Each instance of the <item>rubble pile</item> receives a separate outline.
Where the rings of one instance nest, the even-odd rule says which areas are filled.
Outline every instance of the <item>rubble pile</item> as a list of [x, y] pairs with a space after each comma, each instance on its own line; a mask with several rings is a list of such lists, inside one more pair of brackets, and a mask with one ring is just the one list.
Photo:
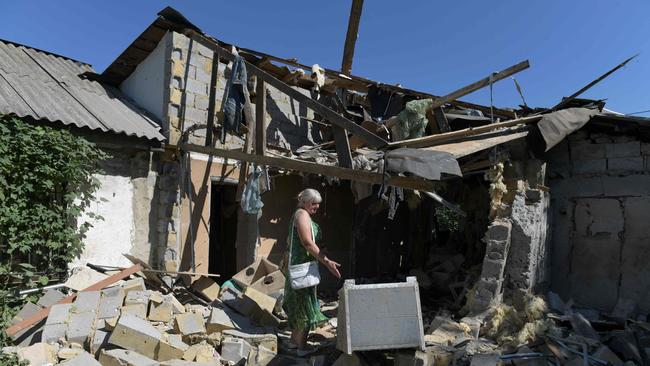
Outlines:
[[16, 354], [31, 365], [105, 366], [131, 365], [135, 366], [154, 365], [182, 366], [201, 365], [266, 365], [270, 364], [313, 365], [324, 365], [328, 357], [335, 360], [338, 355], [331, 355], [336, 330], [330, 323], [313, 333], [314, 340], [309, 343], [320, 348], [316, 355], [299, 358], [286, 347], [290, 333], [285, 327], [286, 318], [281, 305], [285, 278], [275, 265], [265, 260], [261, 260], [248, 267], [221, 286], [208, 277], [201, 277], [189, 286], [167, 287], [156, 281], [150, 281], [140, 272], [128, 279], [98, 291], [77, 292], [75, 302], [59, 303], [66, 296], [58, 290], [48, 290], [37, 304], [27, 303], [14, 320], [14, 325], [51, 305], [49, 314], [43, 322], [20, 332], [14, 337], [18, 346], [3, 348], [3, 352]]

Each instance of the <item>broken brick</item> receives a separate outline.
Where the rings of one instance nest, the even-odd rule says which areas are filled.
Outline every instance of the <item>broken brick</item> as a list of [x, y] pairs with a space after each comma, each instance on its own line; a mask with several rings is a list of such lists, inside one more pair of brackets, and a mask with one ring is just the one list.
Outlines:
[[144, 319], [129, 314], [125, 314], [120, 317], [116, 326], [109, 339], [109, 343], [138, 353], [147, 357], [154, 358], [161, 339], [161, 333]]

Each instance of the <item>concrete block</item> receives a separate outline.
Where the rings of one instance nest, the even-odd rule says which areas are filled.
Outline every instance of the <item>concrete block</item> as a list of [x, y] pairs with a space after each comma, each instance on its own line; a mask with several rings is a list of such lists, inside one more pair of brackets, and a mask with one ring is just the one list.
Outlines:
[[[424, 350], [424, 338], [418, 284], [415, 277], [407, 277], [407, 282], [364, 285], [355, 285], [354, 280], [346, 280], [343, 287], [339, 292], [339, 306], [337, 336], [337, 348], [348, 354], [358, 350], [377, 349], [410, 348], [417, 347]], [[393, 331], [386, 332], [386, 328]]]
[[[16, 345], [23, 347], [29, 346], [35, 343], [42, 338], [42, 326], [36, 326], [36, 325], [23, 330], [11, 336]], [[11, 325], [14, 325], [27, 318], [32, 316], [42, 309], [42, 307], [28, 301], [17, 314], [11, 319]]]
[[250, 285], [250, 287], [263, 293], [269, 295], [278, 291], [284, 289], [285, 281], [285, 277], [280, 270], [278, 270], [259, 279]]
[[38, 366], [51, 364], [56, 364], [58, 360], [56, 350], [53, 346], [45, 343], [37, 343], [31, 346], [23, 348], [19, 348], [17, 352], [17, 356], [22, 360], [27, 361], [31, 365], [38, 365]]
[[[206, 96], [196, 95], [194, 101], [194, 107], [200, 110], [207, 110], [209, 106], [209, 100]], [[197, 71], [197, 79], [200, 81], [204, 81], [203, 78], [207, 76], [208, 80], [204, 82], [210, 83], [210, 75], [199, 71]], [[201, 77], [198, 76], [201, 75]]]
[[571, 160], [581, 160], [600, 159], [606, 157], [605, 149], [605, 145], [599, 144], [582, 144], [578, 145], [571, 145], [570, 148]]
[[272, 273], [280, 269], [279, 267], [271, 262], [265, 258], [262, 258], [244, 269], [231, 278], [232, 280], [244, 289], [259, 279]]
[[146, 288], [144, 283], [144, 279], [140, 277], [126, 281], [123, 285], [122, 288], [124, 292], [125, 296], [129, 294], [129, 292], [134, 291], [146, 291]]
[[114, 349], [112, 350], [102, 350], [99, 357], [99, 361], [102, 366], [160, 366], [159, 362], [133, 351], [121, 349]]
[[219, 298], [220, 287], [215, 281], [210, 278], [205, 276], [201, 276], [198, 280], [193, 283], [191, 287], [198, 292], [205, 298], [211, 302]]
[[221, 347], [221, 358], [226, 361], [233, 362], [235, 365], [247, 358], [249, 354], [252, 346], [242, 339], [229, 337], [222, 340]]
[[93, 356], [86, 352], [83, 352], [77, 356], [62, 363], [59, 365], [74, 366], [102, 366]]
[[481, 277], [486, 278], [494, 278], [499, 279], [503, 277], [505, 266], [505, 259], [496, 260], [485, 258], [483, 262], [482, 268]]
[[208, 333], [222, 332], [222, 331], [230, 329], [235, 329], [235, 325], [226, 311], [223, 309], [215, 307], [212, 310], [209, 318], [206, 325], [206, 329]]
[[163, 303], [165, 299], [163, 295], [160, 292], [156, 291], [149, 291], [149, 301], [154, 304], [159, 304]]
[[136, 290], [138, 291], [130, 291], [130, 292], [126, 294], [126, 296], [124, 300], [124, 305], [144, 304], [145, 306], [148, 305], [149, 301], [150, 294], [146, 291], [142, 291]]
[[488, 228], [486, 232], [486, 240], [509, 241], [510, 239], [510, 234], [512, 227], [511, 222], [503, 220], [496, 221], [495, 219]]
[[224, 304], [242, 314], [247, 315], [243, 313], [243, 309], [250, 307], [250, 302], [244, 300], [242, 292], [231, 287], [224, 287], [221, 292], [220, 298]]
[[600, 233], [610, 233], [616, 235], [624, 229], [624, 224], [623, 209], [620, 201], [616, 199], [600, 198], [595, 198], [591, 199], [579, 199], [576, 204], [575, 211], [575, 231], [581, 235], [596, 235]]
[[73, 312], [77, 313], [92, 312], [97, 313], [101, 295], [101, 291], [88, 291], [86, 292], [79, 292], [73, 304]]
[[277, 353], [269, 350], [262, 346], [257, 348], [253, 347], [249, 352], [246, 363], [247, 363], [247, 366], [265, 366], [271, 363], [276, 357]]
[[174, 330], [178, 333], [183, 334], [183, 336], [188, 336], [194, 334], [205, 334], [206, 332], [203, 316], [199, 314], [193, 313], [189, 313], [179, 314], [175, 317]]
[[394, 360], [394, 366], [434, 366], [434, 358], [433, 354], [428, 353], [420, 351], [410, 352], [406, 352], [402, 351], [397, 354]]
[[109, 343], [119, 346], [126, 349], [131, 350], [151, 358], [155, 358], [157, 348], [160, 342], [161, 336], [160, 332], [145, 320], [132, 315], [125, 314], [120, 317], [116, 326], [109, 339]]
[[41, 336], [41, 342], [46, 343], [53, 343], [57, 342], [61, 339], [65, 339], [66, 332], [67, 328], [67, 324], [52, 324], [48, 325], [46, 324], [43, 329]]
[[132, 304], [123, 306], [120, 310], [121, 314], [122, 315], [123, 315], [127, 314], [136, 316], [143, 319], [147, 319], [147, 307], [146, 305], [141, 303], [136, 303], [138, 304]]
[[[197, 123], [205, 123], [207, 120], [207, 110], [201, 110], [196, 108], [190, 107], [188, 107], [185, 111], [185, 117], [187, 121], [193, 121]], [[191, 79], [189, 84], [188, 82], [188, 86], [192, 82], [193, 82]], [[206, 86], [208, 85], [206, 84], [202, 84]]]
[[76, 343], [81, 345], [85, 345], [87, 341], [92, 335], [93, 331], [93, 327], [95, 320], [95, 312], [86, 312], [84, 313], [73, 313], [70, 318], [70, 319], [66, 333], [66, 337], [69, 342]]
[[[244, 299], [254, 302], [259, 309], [269, 311], [267, 312], [272, 312], [278, 299], [273, 298], [249, 286], [244, 293]], [[251, 314], [256, 310], [252, 309]]]
[[201, 363], [219, 364], [221, 357], [212, 346], [206, 343], [200, 343], [192, 346], [187, 350], [183, 356], [183, 359], [190, 361], [195, 361]]
[[99, 355], [99, 351], [103, 348], [105, 348], [108, 343], [110, 333], [103, 330], [95, 330], [89, 348], [91, 353], [96, 357]]
[[640, 174], [633, 174], [635, 175], [619, 176], [605, 176], [601, 177], [603, 192], [608, 195], [623, 196], [650, 196], [650, 175]]
[[631, 142], [619, 143], [605, 144], [606, 156], [607, 158], [626, 157], [633, 157], [641, 155], [641, 146], [639, 141], [633, 141]]
[[70, 314], [74, 304], [58, 304], [51, 307], [45, 325], [56, 324], [60, 324], [67, 323], [70, 317]]
[[148, 317], [147, 317], [149, 321], [153, 321], [170, 322], [173, 317], [173, 313], [174, 309], [172, 303], [167, 301], [155, 306], [154, 302], [150, 306]]
[[37, 305], [41, 306], [42, 307], [47, 307], [51, 306], [55, 304], [64, 298], [65, 298], [65, 295], [59, 291], [55, 289], [49, 289], [51, 290], [47, 290], [45, 294], [37, 301]]
[[174, 359], [178, 359], [182, 358], [185, 352], [189, 347], [183, 342], [178, 343], [178, 342], [173, 343], [173, 344], [165, 340], [161, 340], [159, 346], [156, 357], [157, 361], [166, 361]]
[[278, 349], [278, 344], [277, 335], [270, 333], [248, 333], [241, 331], [232, 329], [230, 330], [224, 330], [222, 333], [222, 341], [231, 338], [236, 338], [241, 339], [245, 341], [249, 344], [254, 347], [258, 347], [262, 346], [271, 351], [277, 353]]
[[114, 287], [107, 289], [103, 290], [102, 293], [99, 306], [99, 310], [97, 315], [99, 319], [114, 318], [120, 316], [120, 308], [123, 303], [125, 295], [123, 288], [119, 287]]
[[173, 313], [176, 314], [180, 314], [185, 312], [185, 309], [183, 305], [171, 294], [166, 294], [168, 295], [164, 295], [164, 301], [169, 301], [172, 305]]
[[187, 80], [186, 91], [188, 92], [195, 93], [193, 94], [207, 95], [208, 87], [208, 83], [199, 81], [193, 79], [189, 79]]
[[607, 171], [607, 159], [601, 159], [579, 160], [572, 160], [572, 167], [571, 171], [573, 175], [588, 174], [592, 174], [603, 173]]
[[644, 158], [641, 156], [634, 156], [632, 157], [611, 158], [607, 159], [607, 169], [611, 171], [640, 171], [644, 170]]

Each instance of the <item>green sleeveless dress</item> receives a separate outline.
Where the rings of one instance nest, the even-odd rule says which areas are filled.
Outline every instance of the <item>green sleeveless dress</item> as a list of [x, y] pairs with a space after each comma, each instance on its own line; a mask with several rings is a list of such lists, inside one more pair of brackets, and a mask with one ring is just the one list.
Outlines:
[[[288, 318], [288, 323], [291, 329], [296, 330], [314, 330], [320, 324], [329, 320], [326, 316], [321, 313], [319, 304], [316, 293], [316, 286], [295, 290], [291, 288], [289, 277], [287, 276], [285, 283], [284, 305]], [[301, 242], [296, 228], [291, 220], [290, 234], [291, 236], [288, 244], [292, 245], [290, 263], [292, 265], [308, 262], [314, 260], [314, 257], [306, 251]], [[315, 241], [317, 246], [321, 239], [321, 232], [320, 227], [316, 223], [312, 221], [312, 225]]]

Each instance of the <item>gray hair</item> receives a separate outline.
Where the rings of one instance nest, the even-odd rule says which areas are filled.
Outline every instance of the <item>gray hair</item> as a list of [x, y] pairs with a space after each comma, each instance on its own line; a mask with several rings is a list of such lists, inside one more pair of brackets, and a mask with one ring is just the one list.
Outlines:
[[306, 203], [315, 202], [319, 203], [323, 200], [320, 194], [317, 190], [311, 188], [307, 188], [300, 192], [297, 197], [298, 201], [298, 207], [304, 207]]

